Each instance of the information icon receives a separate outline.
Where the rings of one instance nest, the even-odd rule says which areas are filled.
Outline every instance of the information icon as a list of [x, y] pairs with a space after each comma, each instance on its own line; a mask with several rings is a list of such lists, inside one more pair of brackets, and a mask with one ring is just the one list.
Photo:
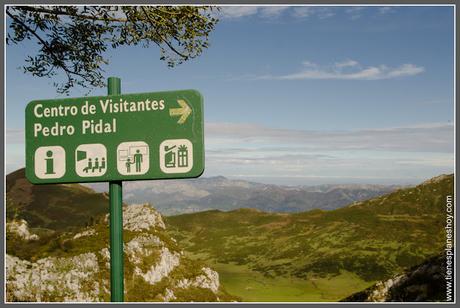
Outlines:
[[159, 151], [160, 163], [160, 169], [165, 173], [184, 173], [188, 172], [192, 169], [193, 165], [193, 145], [189, 140], [185, 139], [171, 139], [163, 141], [160, 145]]
[[55, 179], [60, 178], [64, 175], [66, 170], [65, 151], [61, 146], [43, 146], [45, 147], [40, 147], [35, 151], [34, 160], [34, 166], [35, 174], [38, 178], [43, 179]]
[[117, 168], [119, 173], [123, 175], [134, 175], [145, 174], [149, 169], [149, 147], [147, 143], [140, 141], [135, 141], [133, 142], [125, 142], [118, 145], [117, 150]]
[[107, 169], [107, 152], [106, 147], [102, 144], [83, 144], [78, 146], [75, 152], [75, 169], [77, 174], [82, 177], [90, 177], [101, 176], [105, 174]]

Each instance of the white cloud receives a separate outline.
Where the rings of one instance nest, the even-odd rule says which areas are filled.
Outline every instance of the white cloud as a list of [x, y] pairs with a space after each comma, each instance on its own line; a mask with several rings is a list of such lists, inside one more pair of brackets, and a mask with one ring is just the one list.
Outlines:
[[220, 12], [218, 13], [219, 17], [229, 19], [235, 19], [248, 16], [254, 15], [258, 12], [259, 8], [260, 7], [254, 6], [222, 6], [224, 7], [220, 7]]
[[5, 135], [5, 161], [6, 173], [9, 173], [18, 169], [24, 167], [25, 163], [24, 160], [25, 146], [24, 144], [25, 138], [23, 129], [16, 129], [6, 128]]
[[347, 60], [345, 61], [336, 63], [331, 66], [327, 66], [321, 67], [318, 65], [308, 61], [302, 63], [302, 69], [298, 72], [282, 75], [267, 75], [257, 76], [249, 79], [299, 80], [308, 79], [326, 79], [349, 80], [378, 80], [417, 75], [425, 71], [423, 67], [412, 64], [405, 64], [395, 67], [390, 67], [385, 65], [371, 66], [361, 66], [357, 61], [351, 60]]
[[315, 18], [320, 19], [326, 19], [334, 16], [341, 12], [347, 16], [352, 20], [356, 20], [360, 18], [364, 15], [364, 12], [371, 12], [382, 15], [387, 14], [394, 11], [394, 8], [389, 6], [374, 7], [368, 10], [368, 8], [364, 6], [347, 6], [343, 7], [337, 6], [308, 6], [282, 6], [278, 5], [274, 6], [256, 6], [241, 5], [237, 6], [220, 6], [220, 12], [216, 14], [219, 18], [231, 20], [252, 16], [257, 16], [265, 19], [276, 18], [284, 14], [285, 14], [298, 19]]
[[25, 154], [24, 156], [25, 150], [24, 143], [21, 143], [17, 141], [11, 142], [10, 143], [7, 138], [7, 142], [5, 148], [5, 159], [6, 173], [9, 173], [18, 169], [24, 167], [25, 163], [24, 161], [25, 159]]
[[302, 64], [303, 66], [308, 67], [315, 67], [318, 65], [310, 61], [303, 61]]
[[265, 19], [276, 18], [287, 12], [291, 16], [295, 18], [306, 18], [312, 16], [322, 19], [328, 18], [334, 16], [336, 13], [336, 8], [315, 6], [220, 6], [220, 12], [216, 14], [219, 18], [231, 20], [252, 16], [258, 16]]
[[[281, 178], [285, 178], [285, 184], [305, 184], [309, 177], [311, 184], [336, 182], [336, 179], [345, 182], [382, 183], [386, 181], [390, 184], [406, 179], [411, 180], [418, 179], [422, 180], [443, 173], [451, 173], [454, 166], [454, 124], [436, 123], [428, 123], [403, 127], [393, 127], [377, 129], [330, 131], [300, 130], [268, 127], [255, 124], [213, 123], [205, 122], [206, 146], [206, 175], [238, 176], [239, 178], [258, 180], [265, 178], [270, 182], [279, 182]], [[19, 141], [24, 131], [16, 129], [7, 129], [6, 160], [7, 173], [24, 166], [24, 144]]]
[[392, 7], [387, 6], [383, 7], [380, 7], [378, 8], [378, 12], [383, 15], [384, 14], [386, 14], [391, 12], [395, 9]]
[[305, 149], [318, 151], [357, 150], [423, 152], [436, 152], [453, 153], [453, 135], [454, 129], [452, 124], [432, 123], [403, 127], [346, 131], [315, 131], [284, 129], [271, 128], [253, 124], [211, 123], [205, 123], [206, 136], [210, 138], [214, 144], [221, 144], [227, 147], [242, 143], [255, 145], [260, 144], [270, 144], [279, 147], [295, 144]]
[[16, 129], [6, 128], [6, 144], [23, 144], [24, 142], [24, 134], [25, 134], [23, 129]]
[[288, 6], [220, 6], [220, 12], [216, 14], [219, 18], [226, 19], [237, 19], [256, 15], [266, 19], [270, 18], [274, 18], [278, 17], [290, 7]]
[[331, 17], [335, 15], [335, 9], [330, 7], [307, 6], [306, 6], [302, 6], [298, 7], [294, 7], [292, 11], [292, 16], [298, 18], [305, 18], [309, 17], [314, 16], [318, 17], [319, 19], [323, 19]]
[[348, 67], [355, 66], [359, 64], [357, 61], [351, 60], [348, 60], [344, 61], [335, 63], [335, 66], [340, 68], [341, 67]]
[[301, 18], [307, 17], [311, 16], [314, 12], [314, 8], [312, 7], [307, 6], [304, 6], [300, 7], [295, 7], [293, 10], [292, 14], [294, 17]]
[[319, 17], [317, 18], [324, 19], [329, 18], [335, 16], [335, 12], [330, 8], [318, 8], [316, 14]]
[[260, 9], [260, 13], [262, 17], [270, 18], [274, 18], [279, 16], [285, 11], [290, 8], [287, 6], [271, 6], [269, 7], [264, 7]]
[[403, 65], [402, 65], [398, 68], [388, 71], [388, 78], [398, 77], [402, 76], [415, 75], [420, 73], [424, 71], [424, 67], [418, 67], [412, 64], [405, 64]]
[[362, 16], [362, 12], [365, 8], [366, 7], [353, 6], [355, 7], [351, 7], [345, 10], [346, 13], [349, 14], [351, 19], [354, 20], [358, 19]]
[[280, 182], [280, 178], [285, 178], [285, 183], [305, 184], [307, 180], [313, 184], [334, 182], [339, 179], [344, 182], [381, 183], [385, 182], [391, 184], [403, 181], [420, 181], [442, 173], [452, 173], [454, 166], [454, 128], [452, 124], [430, 123], [405, 127], [344, 131], [312, 131], [274, 128], [253, 124], [219, 123], [205, 123], [206, 141], [206, 175], [224, 175], [259, 181], [264, 178], [271, 182]]

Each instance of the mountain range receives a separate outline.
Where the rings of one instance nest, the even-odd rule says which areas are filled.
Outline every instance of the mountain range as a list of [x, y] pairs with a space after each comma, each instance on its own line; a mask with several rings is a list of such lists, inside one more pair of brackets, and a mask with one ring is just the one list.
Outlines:
[[[248, 208], [228, 210], [211, 210], [164, 217], [149, 205], [124, 205], [124, 223], [126, 299], [134, 301], [292, 301], [296, 302], [327, 301], [379, 301], [406, 300], [443, 301], [442, 292], [425, 292], [442, 274], [442, 252], [445, 244], [446, 198], [454, 193], [454, 175], [441, 175], [413, 187], [398, 188], [389, 193], [361, 201], [355, 201], [336, 209], [319, 209], [291, 212], [271, 212]], [[107, 195], [77, 184], [43, 185], [31, 185], [24, 176], [24, 170], [19, 170], [7, 176], [6, 211], [7, 222], [6, 235], [6, 293], [8, 301], [107, 301], [109, 297]], [[266, 185], [242, 181], [235, 181], [219, 178], [198, 180], [200, 187], [215, 187], [219, 191], [240, 186], [241, 190], [227, 190], [227, 194], [234, 198], [245, 189], [262, 191]], [[320, 186], [299, 188], [281, 187], [282, 192], [292, 190], [294, 195], [300, 190], [326, 193], [339, 187]], [[188, 195], [203, 196], [204, 192], [184, 180], [183, 184]], [[173, 197], [177, 187], [160, 185], [166, 196]], [[287, 200], [289, 196], [280, 192], [280, 200]]]
[[[399, 187], [394, 185], [387, 186], [383, 185], [361, 185], [357, 184], [343, 185], [295, 186], [283, 186], [259, 183], [241, 180], [232, 180], [221, 176], [215, 177], [191, 179], [125, 182], [123, 187], [124, 193], [124, 200], [129, 203], [143, 203], [148, 202], [164, 215], [173, 215], [197, 212], [214, 209], [218, 209], [226, 211], [241, 208], [253, 208], [268, 212], [300, 212], [315, 209], [333, 210], [354, 202], [373, 198], [393, 191]], [[97, 191], [103, 192], [107, 190], [107, 184], [87, 184]]]
[[168, 232], [177, 239], [189, 256], [209, 264], [219, 272], [229, 292], [251, 301], [337, 301], [369, 287], [381, 280], [385, 280], [442, 253], [445, 244], [446, 198], [453, 195], [453, 175], [442, 175], [410, 188], [399, 189], [391, 193], [375, 198], [350, 204], [339, 209], [326, 211], [318, 209], [296, 213], [269, 213], [254, 209], [241, 209], [224, 212], [216, 210], [166, 217]]

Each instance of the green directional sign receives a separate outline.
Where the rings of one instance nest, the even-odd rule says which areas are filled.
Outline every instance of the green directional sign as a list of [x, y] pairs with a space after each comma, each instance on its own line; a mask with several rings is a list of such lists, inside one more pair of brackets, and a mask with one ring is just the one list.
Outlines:
[[56, 183], [93, 182], [199, 177], [204, 170], [203, 99], [200, 93], [194, 89], [174, 91], [49, 100], [34, 100], [26, 106], [26, 174], [29, 181], [35, 184]]

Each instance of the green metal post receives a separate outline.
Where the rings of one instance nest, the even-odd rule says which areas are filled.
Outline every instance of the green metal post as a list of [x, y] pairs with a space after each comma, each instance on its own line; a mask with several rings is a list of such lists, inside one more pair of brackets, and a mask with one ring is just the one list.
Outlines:
[[[123, 251], [123, 223], [122, 200], [122, 181], [109, 181], [109, 188], [110, 214], [110, 264], [111, 300], [113, 302], [124, 302], [124, 288], [123, 284], [124, 278]], [[121, 94], [121, 79], [116, 77], [108, 77], [108, 95], [116, 95]]]

